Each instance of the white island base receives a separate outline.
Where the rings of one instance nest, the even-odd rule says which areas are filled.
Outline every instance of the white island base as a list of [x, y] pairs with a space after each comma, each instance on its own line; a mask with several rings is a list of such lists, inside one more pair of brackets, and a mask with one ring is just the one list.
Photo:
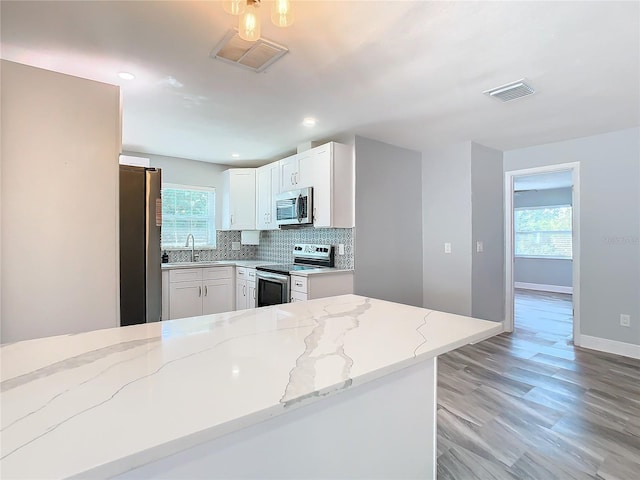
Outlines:
[[116, 477], [120, 479], [166, 478], [170, 479], [223, 478], [279, 479], [332, 478], [436, 479], [436, 357], [355, 388], [350, 388], [317, 402], [297, 408], [285, 415], [281, 415], [151, 463]]

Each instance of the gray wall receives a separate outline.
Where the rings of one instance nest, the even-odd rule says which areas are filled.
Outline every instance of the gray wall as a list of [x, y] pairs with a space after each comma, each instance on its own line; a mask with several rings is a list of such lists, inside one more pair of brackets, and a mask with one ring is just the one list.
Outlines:
[[355, 293], [417, 306], [422, 306], [422, 250], [421, 153], [361, 137], [355, 136], [356, 194], [355, 211], [356, 217], [355, 240]]
[[[504, 165], [505, 171], [569, 162], [580, 162], [580, 266], [581, 270], [580, 289], [581, 334], [640, 345], [640, 130], [635, 128], [610, 133], [504, 152]], [[631, 327], [621, 327], [618, 322], [620, 313], [631, 314]]]
[[[472, 317], [503, 322], [505, 309], [504, 237], [504, 210], [503, 153], [476, 143], [471, 143], [471, 179], [472, 213]], [[477, 252], [477, 241], [483, 242], [483, 252]]]
[[[514, 262], [514, 281], [517, 282], [572, 287], [572, 261], [568, 259], [552, 259], [515, 257]], [[514, 207], [534, 207], [572, 204], [572, 187], [526, 191], [517, 193], [514, 197]]]
[[[423, 232], [423, 305], [427, 308], [464, 315], [470, 315], [472, 311], [471, 276], [472, 256], [471, 251], [472, 233], [471, 214], [471, 144], [467, 142], [423, 151], [422, 190]], [[444, 242], [452, 243], [451, 254], [444, 254]]]
[[572, 286], [572, 261], [568, 259], [555, 259], [515, 257], [514, 262], [514, 282], [570, 287]]
[[[222, 212], [222, 197], [221, 193], [223, 184], [222, 176], [222, 172], [232, 167], [228, 165], [223, 165], [192, 160], [180, 158], [149, 154], [127, 151], [122, 154], [146, 158], [150, 158], [150, 165], [162, 169], [162, 183], [169, 183], [208, 187], [212, 187], [216, 189], [216, 212]], [[216, 228], [221, 229], [221, 215], [216, 215]]]

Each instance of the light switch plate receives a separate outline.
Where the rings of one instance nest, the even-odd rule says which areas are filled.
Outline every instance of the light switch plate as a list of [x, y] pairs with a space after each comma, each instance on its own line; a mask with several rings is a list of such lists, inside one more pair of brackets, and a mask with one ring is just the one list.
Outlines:
[[452, 254], [451, 243], [447, 242], [445, 243], [444, 244], [444, 253], [448, 254]]
[[344, 255], [345, 253], [345, 251], [344, 244], [338, 244], [338, 254], [340, 255]]
[[477, 241], [476, 244], [476, 249], [477, 253], [481, 253], [484, 251], [483, 242], [484, 241]]
[[630, 327], [630, 315], [626, 314], [620, 314], [620, 325], [626, 327]]

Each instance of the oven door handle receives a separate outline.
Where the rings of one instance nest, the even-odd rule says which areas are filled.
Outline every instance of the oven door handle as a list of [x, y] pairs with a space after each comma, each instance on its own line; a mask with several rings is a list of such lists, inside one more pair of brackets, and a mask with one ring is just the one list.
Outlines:
[[259, 271], [256, 272], [256, 277], [259, 278], [276, 280], [281, 282], [285, 282], [290, 278], [286, 275], [281, 275], [275, 274]]

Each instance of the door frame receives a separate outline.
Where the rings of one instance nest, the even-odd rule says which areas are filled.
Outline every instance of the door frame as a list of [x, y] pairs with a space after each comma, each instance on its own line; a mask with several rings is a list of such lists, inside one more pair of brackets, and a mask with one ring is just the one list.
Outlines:
[[573, 255], [572, 266], [573, 339], [574, 345], [581, 346], [580, 313], [580, 188], [579, 162], [565, 163], [517, 170], [505, 171], [505, 283], [506, 287], [505, 304], [505, 319], [503, 323], [503, 332], [514, 332], [514, 236], [513, 213], [514, 207], [514, 177], [565, 171], [572, 171], [572, 251]]

